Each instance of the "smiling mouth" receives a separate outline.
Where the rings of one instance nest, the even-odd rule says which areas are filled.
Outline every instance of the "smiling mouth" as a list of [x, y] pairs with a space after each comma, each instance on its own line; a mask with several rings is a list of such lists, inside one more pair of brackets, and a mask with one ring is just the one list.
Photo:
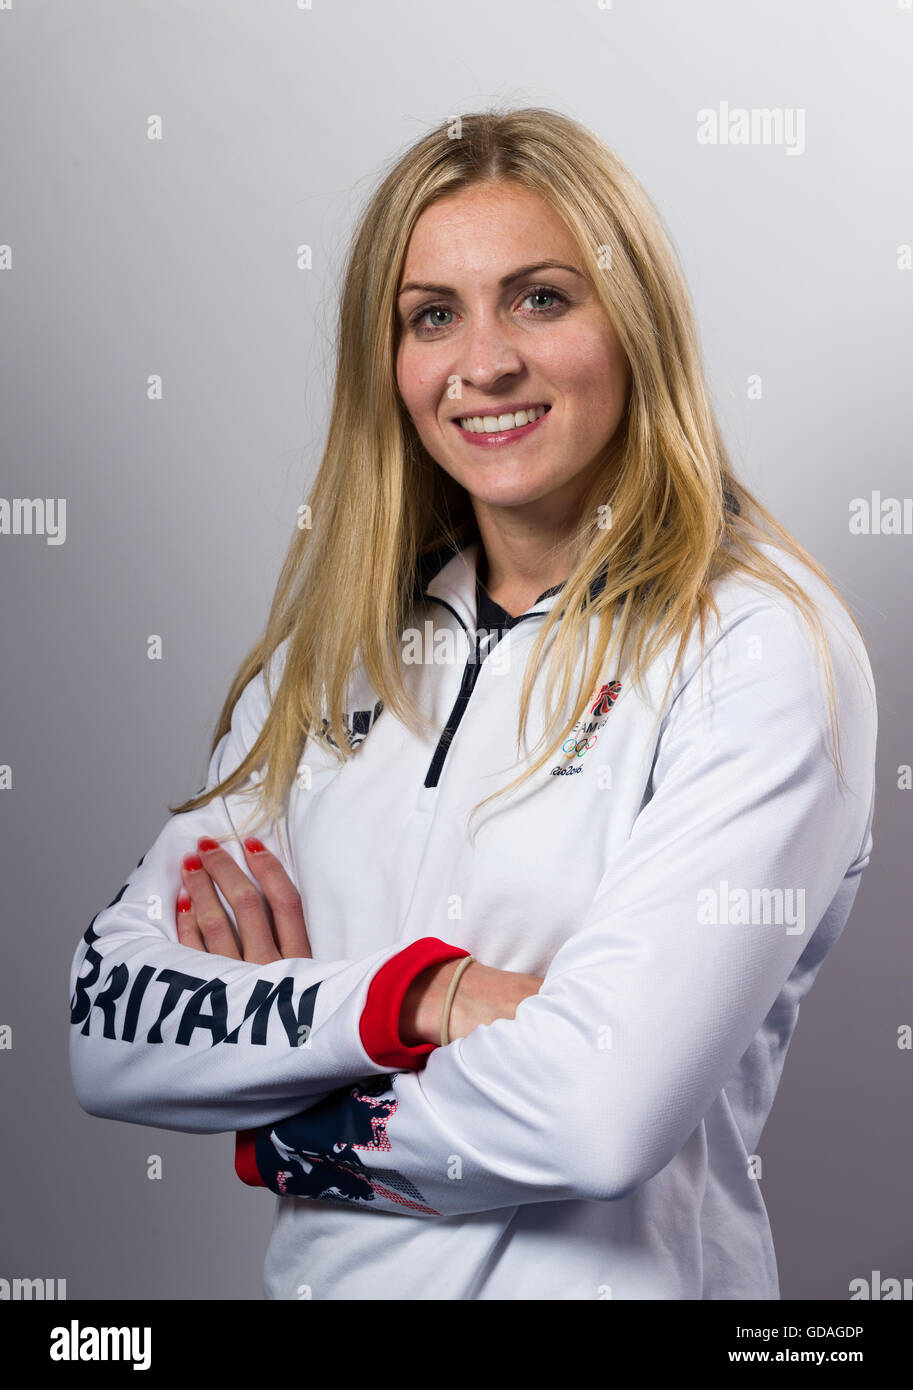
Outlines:
[[536, 422], [550, 410], [550, 405], [540, 404], [529, 409], [497, 415], [459, 417], [454, 422], [465, 432], [475, 434], [502, 434], [521, 429]]

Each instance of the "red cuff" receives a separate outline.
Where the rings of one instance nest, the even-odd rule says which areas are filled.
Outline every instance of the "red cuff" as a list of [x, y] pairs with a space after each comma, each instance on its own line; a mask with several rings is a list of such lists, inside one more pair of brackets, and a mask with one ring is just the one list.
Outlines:
[[451, 945], [433, 937], [426, 937], [413, 942], [386, 962], [371, 980], [359, 1026], [360, 1037], [365, 1050], [376, 1064], [394, 1070], [412, 1069], [420, 1059], [440, 1044], [424, 1043], [409, 1046], [402, 1041], [399, 1031], [399, 1016], [405, 996], [414, 979], [426, 968], [471, 954], [468, 950]]
[[248, 1185], [261, 1187], [265, 1186], [262, 1180], [256, 1163], [255, 1152], [255, 1130], [249, 1129], [236, 1133], [235, 1161], [235, 1170], [238, 1177]]
[[[376, 1064], [394, 1070], [411, 1069], [419, 1060], [439, 1044], [427, 1043], [406, 1046], [399, 1035], [399, 1016], [405, 996], [414, 979], [428, 967], [469, 955], [469, 950], [450, 945], [432, 936], [413, 942], [388, 960], [372, 978], [359, 1024], [360, 1037], [365, 1050]], [[247, 1129], [236, 1133], [235, 1168], [237, 1176], [247, 1185], [265, 1187], [258, 1169], [255, 1152], [255, 1129]]]

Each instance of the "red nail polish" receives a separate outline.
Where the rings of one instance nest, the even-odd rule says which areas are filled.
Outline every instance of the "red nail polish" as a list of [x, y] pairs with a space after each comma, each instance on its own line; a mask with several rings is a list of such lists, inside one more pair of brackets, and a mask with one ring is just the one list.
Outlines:
[[217, 841], [208, 837], [202, 837], [198, 839], [198, 849], [203, 852], [211, 851], [220, 848]]
[[190, 897], [186, 890], [182, 890], [179, 894], [177, 900], [177, 912], [180, 914], [189, 911], [192, 905]]
[[259, 853], [266, 852], [266, 847], [259, 839], [252, 837], [245, 839], [244, 844], [247, 849], [253, 853]]
[[186, 870], [191, 871], [202, 869], [202, 862], [198, 855], [194, 854], [186, 854], [183, 859], [183, 865]]

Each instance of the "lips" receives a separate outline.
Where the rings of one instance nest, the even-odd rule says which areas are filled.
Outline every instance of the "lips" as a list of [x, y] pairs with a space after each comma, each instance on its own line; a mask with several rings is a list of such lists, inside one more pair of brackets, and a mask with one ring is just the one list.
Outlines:
[[[522, 440], [535, 430], [541, 429], [550, 412], [550, 406], [542, 403], [528, 408], [523, 407], [513, 412], [503, 411], [498, 417], [492, 413], [487, 416], [462, 416], [452, 421], [466, 443], [482, 448], [503, 447]], [[523, 418], [523, 414], [533, 416], [524, 423], [516, 424], [517, 417]]]

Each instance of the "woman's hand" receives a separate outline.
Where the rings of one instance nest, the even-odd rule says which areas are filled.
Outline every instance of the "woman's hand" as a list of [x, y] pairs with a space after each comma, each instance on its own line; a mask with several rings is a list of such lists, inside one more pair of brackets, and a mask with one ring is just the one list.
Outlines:
[[[473, 960], [462, 972], [451, 1007], [448, 1030], [450, 1040], [466, 1037], [476, 1026], [489, 1024], [500, 1018], [513, 1019], [522, 1000], [539, 992], [543, 979], [532, 974], [500, 970]], [[460, 960], [452, 960], [429, 968], [416, 977], [406, 994], [400, 1013], [400, 1038], [408, 1046], [429, 1042], [440, 1044], [443, 1007], [451, 978]]]
[[[278, 858], [252, 836], [242, 842], [254, 882], [216, 841], [205, 836], [197, 841], [198, 853], [185, 855], [182, 868], [184, 890], [178, 895], [176, 916], [178, 939], [182, 945], [228, 957], [263, 964], [290, 957], [311, 958], [311, 949], [299, 894]], [[231, 908], [238, 926], [240, 944], [215, 888], [216, 884]]]

